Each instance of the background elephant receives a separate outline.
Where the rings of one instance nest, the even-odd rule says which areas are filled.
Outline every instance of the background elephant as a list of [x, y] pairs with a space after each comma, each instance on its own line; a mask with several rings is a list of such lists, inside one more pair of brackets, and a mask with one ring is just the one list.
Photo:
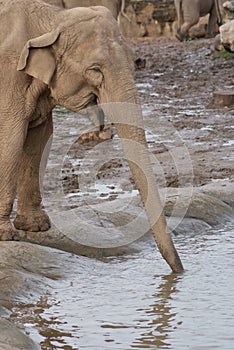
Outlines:
[[[42, 153], [50, 138], [53, 130], [52, 111], [56, 104], [76, 112], [84, 108], [97, 104], [97, 100], [106, 106], [108, 118], [114, 122], [123, 146], [124, 151], [147, 213], [159, 250], [173, 270], [178, 272], [184, 269], [168, 232], [148, 154], [138, 95], [132, 72], [132, 63], [128, 58], [125, 40], [121, 35], [116, 21], [108, 10], [103, 7], [97, 7], [63, 10], [36, 0], [2, 0], [0, 4], [0, 35], [1, 49], [0, 62], [1, 66], [0, 77], [0, 138], [1, 142], [0, 157], [0, 240], [17, 239], [17, 234], [9, 219], [16, 194], [18, 179], [18, 200], [17, 213], [14, 223], [15, 228], [28, 231], [44, 231], [49, 229], [50, 221], [47, 214], [42, 209], [39, 179]], [[10, 23], [11, 31], [7, 30]]]
[[70, 9], [76, 7], [84, 7], [97, 6], [97, 5], [106, 7], [110, 10], [115, 19], [117, 19], [120, 12], [124, 9], [125, 5], [125, 1], [123, 0], [44, 0], [44, 2], [61, 7], [62, 8]]
[[199, 18], [209, 14], [209, 20], [207, 30], [207, 34], [210, 36], [214, 36], [217, 23], [220, 25], [222, 24], [222, 20], [219, 5], [219, 0], [174, 0], [178, 19], [178, 28], [176, 34], [177, 39], [183, 41], [186, 36], [188, 36], [189, 29], [194, 25], [198, 23]]

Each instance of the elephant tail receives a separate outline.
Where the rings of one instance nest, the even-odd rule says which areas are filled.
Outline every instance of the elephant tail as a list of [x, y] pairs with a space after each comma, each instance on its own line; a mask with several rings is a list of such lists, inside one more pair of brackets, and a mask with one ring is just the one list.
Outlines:
[[217, 22], [220, 27], [223, 23], [222, 17], [220, 9], [219, 0], [214, 0], [215, 4], [215, 6], [217, 14]]

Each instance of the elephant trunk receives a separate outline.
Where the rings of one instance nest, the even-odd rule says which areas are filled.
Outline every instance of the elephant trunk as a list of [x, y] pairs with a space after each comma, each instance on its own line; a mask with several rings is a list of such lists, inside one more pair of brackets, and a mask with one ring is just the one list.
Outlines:
[[140, 193], [153, 233], [156, 242], [159, 250], [163, 257], [170, 266], [173, 272], [182, 272], [184, 268], [168, 231], [166, 221], [164, 216], [156, 183], [151, 164], [143, 126], [142, 114], [137, 92], [135, 88], [130, 89], [124, 89], [125, 94], [116, 98], [116, 103], [107, 104], [105, 107], [105, 112], [110, 118], [115, 125], [118, 134], [121, 140], [125, 156], [128, 162], [134, 178], [134, 180]]

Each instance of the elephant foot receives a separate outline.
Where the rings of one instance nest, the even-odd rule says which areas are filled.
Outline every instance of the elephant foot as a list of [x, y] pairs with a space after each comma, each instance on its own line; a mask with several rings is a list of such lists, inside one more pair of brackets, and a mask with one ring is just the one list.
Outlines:
[[47, 231], [51, 226], [50, 220], [48, 216], [44, 211], [40, 210], [41, 211], [26, 213], [25, 215], [21, 215], [17, 214], [16, 219], [15, 217], [14, 224], [15, 228], [19, 229], [19, 230], [35, 232], [43, 231]]
[[182, 42], [184, 38], [184, 37], [181, 33], [181, 32], [177, 30], [175, 34], [175, 36], [178, 40]]
[[10, 223], [3, 226], [0, 226], [0, 241], [17, 241], [19, 240], [19, 236], [18, 232], [14, 229]]
[[205, 38], [209, 39], [210, 38], [214, 38], [215, 36], [215, 34], [213, 33], [207, 33], [205, 36]]

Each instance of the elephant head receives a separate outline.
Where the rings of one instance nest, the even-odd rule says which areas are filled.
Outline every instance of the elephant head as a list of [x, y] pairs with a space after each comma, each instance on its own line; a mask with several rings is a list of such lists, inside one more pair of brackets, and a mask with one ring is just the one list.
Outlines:
[[133, 72], [133, 63], [129, 57], [126, 43], [121, 35], [117, 24], [110, 12], [102, 7], [92, 7], [58, 11], [58, 15], [55, 22], [48, 33], [28, 41], [23, 50], [18, 65], [18, 69], [42, 81], [47, 85], [56, 104], [61, 105], [76, 112], [99, 101], [104, 106], [106, 105], [108, 115], [115, 124], [119, 136], [122, 142], [124, 151], [146, 210], [157, 245], [162, 255], [174, 272], [181, 272], [183, 267], [168, 231], [165, 219], [163, 214], [157, 189], [147, 149], [138, 94], [134, 81]]

